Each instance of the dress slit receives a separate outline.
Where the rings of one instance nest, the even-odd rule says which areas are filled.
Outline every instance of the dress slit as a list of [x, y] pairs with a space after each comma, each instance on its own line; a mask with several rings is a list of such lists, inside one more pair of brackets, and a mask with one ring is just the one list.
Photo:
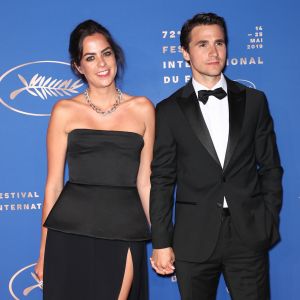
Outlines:
[[[126, 272], [126, 268], [128, 267], [128, 264], [131, 264], [132, 272], [132, 279], [130, 285], [129, 291], [128, 293], [128, 297], [129, 297], [133, 283], [134, 275], [135, 275], [134, 268], [132, 253], [130, 246], [128, 246], [126, 250], [126, 254], [124, 260], [123, 276], [122, 283], [121, 281], [119, 292], [119, 296], [120, 296], [124, 283], [125, 276]], [[128, 258], [129, 254], [131, 256], [130, 261]]]

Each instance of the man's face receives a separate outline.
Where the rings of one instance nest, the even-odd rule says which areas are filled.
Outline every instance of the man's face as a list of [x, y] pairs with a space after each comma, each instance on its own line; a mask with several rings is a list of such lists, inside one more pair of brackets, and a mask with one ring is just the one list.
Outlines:
[[221, 73], [224, 68], [226, 61], [226, 47], [224, 33], [223, 29], [218, 25], [200, 25], [193, 28], [190, 34], [190, 41], [188, 50], [183, 50], [183, 56], [185, 60], [189, 61], [192, 70], [193, 76], [197, 81], [205, 85], [206, 84], [211, 83], [212, 85], [218, 81]]

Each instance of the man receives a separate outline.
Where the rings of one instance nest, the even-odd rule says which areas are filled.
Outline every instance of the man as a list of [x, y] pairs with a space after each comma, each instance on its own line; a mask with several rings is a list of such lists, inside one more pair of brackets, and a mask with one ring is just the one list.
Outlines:
[[[153, 235], [153, 254], [151, 259], [152, 267], [160, 274], [171, 274], [174, 270], [174, 262], [176, 257], [176, 272], [181, 296], [183, 300], [207, 300], [215, 299], [220, 274], [223, 274], [232, 299], [243, 300], [269, 300], [268, 249], [279, 240], [278, 224], [282, 198], [281, 178], [283, 172], [280, 163], [272, 121], [265, 96], [261, 91], [248, 88], [227, 78], [222, 74], [226, 61], [227, 32], [224, 19], [212, 13], [205, 13], [194, 16], [183, 25], [180, 39], [184, 59], [190, 63], [193, 78], [188, 84], [157, 105], [157, 117], [156, 140], [152, 167], [150, 211]], [[172, 224], [173, 194], [176, 185], [176, 198], [175, 225]]]

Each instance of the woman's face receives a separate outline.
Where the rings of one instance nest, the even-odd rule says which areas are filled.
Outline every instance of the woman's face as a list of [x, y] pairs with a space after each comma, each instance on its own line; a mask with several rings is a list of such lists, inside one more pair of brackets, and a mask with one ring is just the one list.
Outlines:
[[80, 64], [77, 68], [80, 73], [84, 75], [90, 87], [93, 86], [97, 88], [102, 88], [107, 87], [114, 83], [117, 71], [117, 65], [114, 53], [110, 45], [102, 34], [96, 32], [95, 34], [85, 37], [83, 41], [83, 52]]

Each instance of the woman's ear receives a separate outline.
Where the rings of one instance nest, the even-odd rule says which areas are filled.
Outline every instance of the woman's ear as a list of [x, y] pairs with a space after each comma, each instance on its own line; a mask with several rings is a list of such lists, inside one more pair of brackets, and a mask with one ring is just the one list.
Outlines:
[[83, 74], [83, 73], [80, 66], [78, 66], [74, 61], [73, 65], [75, 69], [76, 69], [78, 73]]

